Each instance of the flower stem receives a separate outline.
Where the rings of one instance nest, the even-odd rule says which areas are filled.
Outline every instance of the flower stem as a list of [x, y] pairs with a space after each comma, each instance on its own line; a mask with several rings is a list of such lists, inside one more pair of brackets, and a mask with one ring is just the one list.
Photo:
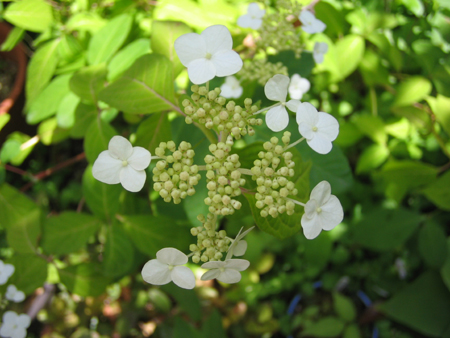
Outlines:
[[304, 137], [291, 144], [286, 147], [285, 150], [286, 150], [295, 146], [304, 140], [306, 139]]
[[290, 198], [285, 198], [290, 201], [291, 201], [295, 204], [305, 207], [307, 205], [303, 203]]
[[254, 113], [252, 114], [255, 115], [261, 113], [270, 109], [277, 106], [281, 105], [281, 102], [279, 102], [271, 106], [261, 109]]

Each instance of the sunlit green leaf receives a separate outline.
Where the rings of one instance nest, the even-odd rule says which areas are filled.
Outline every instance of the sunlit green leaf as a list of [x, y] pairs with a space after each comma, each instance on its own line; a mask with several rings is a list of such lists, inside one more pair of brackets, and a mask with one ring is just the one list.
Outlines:
[[428, 199], [430, 200], [440, 208], [449, 211], [450, 209], [450, 189], [448, 188], [450, 185], [450, 171], [446, 171], [443, 175], [439, 177], [424, 188], [423, 192]]
[[15, 268], [15, 272], [8, 281], [8, 284], [12, 284], [16, 286], [18, 290], [22, 291], [27, 295], [32, 293], [38, 288], [43, 286], [47, 276], [47, 261], [44, 259], [35, 255], [26, 254], [24, 255], [15, 255], [9, 259], [6, 263], [12, 264]]
[[75, 265], [59, 270], [59, 273], [61, 281], [67, 288], [71, 292], [80, 296], [86, 297], [89, 296], [98, 296], [104, 292], [109, 282], [109, 280], [101, 274], [101, 268], [99, 265], [92, 263], [84, 263]]
[[38, 32], [42, 32], [48, 28], [52, 24], [53, 20], [52, 6], [47, 2], [43, 0], [22, 0], [10, 4], [3, 15], [5, 19], [16, 26], [29, 31]]
[[81, 69], [72, 76], [70, 80], [70, 89], [84, 101], [88, 103], [97, 103], [98, 97], [99, 92], [103, 89], [106, 77], [107, 72], [105, 64], [96, 65], [87, 67]]
[[108, 65], [108, 80], [113, 81], [118, 78], [121, 74], [131, 66], [134, 62], [136, 60], [143, 55], [150, 53], [150, 44], [148, 39], [139, 39], [129, 44], [121, 50], [116, 54]]
[[426, 78], [419, 76], [413, 76], [401, 83], [397, 91], [393, 105], [394, 107], [401, 106], [406, 106], [414, 103], [419, 102], [423, 99], [431, 92], [432, 86], [430, 82]]
[[19, 27], [14, 27], [8, 35], [7, 39], [1, 44], [0, 50], [3, 51], [9, 51], [13, 49], [22, 39], [24, 35], [25, 31], [25, 30]]

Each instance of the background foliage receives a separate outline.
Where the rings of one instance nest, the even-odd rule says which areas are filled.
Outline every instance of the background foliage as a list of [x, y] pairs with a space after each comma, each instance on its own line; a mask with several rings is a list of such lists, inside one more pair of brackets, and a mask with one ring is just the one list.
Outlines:
[[[203, 282], [193, 291], [180, 290], [173, 285], [155, 287], [144, 284], [139, 272], [143, 264], [165, 245], [186, 250], [191, 240], [189, 228], [197, 225], [196, 216], [204, 210], [205, 189], [179, 205], [165, 204], [151, 188], [150, 178], [143, 191], [136, 194], [94, 180], [91, 173], [92, 164], [112, 136], [120, 134], [153, 152], [161, 140], [188, 141], [195, 147], [197, 162], [205, 156], [209, 143], [204, 134], [177, 114], [180, 95], [189, 87], [187, 76], [172, 47], [177, 36], [216, 24], [228, 25], [233, 35], [235, 51], [247, 52], [242, 40], [252, 31], [236, 27], [236, 18], [245, 12], [248, 3], [240, 0], [114, 1], [75, 0], [69, 1], [23, 0], [2, 5], [1, 17], [16, 27], [1, 48], [6, 51], [24, 38], [34, 51], [27, 68], [25, 116], [27, 123], [36, 127], [36, 135], [28, 135], [19, 129], [10, 134], [1, 147], [0, 188], [0, 258], [17, 268], [10, 281], [29, 296], [26, 302], [15, 307], [23, 313], [44, 290], [43, 285], [56, 285], [49, 305], [42, 309], [28, 331], [29, 337], [147, 336], [164, 337], [363, 337], [377, 334], [381, 337], [450, 337], [450, 243], [449, 239], [450, 209], [450, 24], [450, 2], [446, 0], [344, 1], [322, 0], [313, 5], [317, 18], [328, 24], [324, 33], [305, 37], [306, 47], [299, 60], [292, 51], [268, 51], [268, 61], [284, 63], [290, 75], [297, 73], [311, 81], [311, 90], [302, 98], [338, 118], [341, 132], [328, 156], [317, 155], [304, 144], [297, 145], [296, 157], [309, 175], [310, 187], [326, 179], [344, 206], [345, 220], [340, 226], [310, 242], [296, 230], [274, 233], [284, 218], [269, 221], [252, 217], [252, 204], [241, 198], [243, 208], [222, 221], [232, 235], [256, 222], [260, 230], [250, 232], [246, 257], [252, 264], [239, 284], [231, 286]], [[259, 141], [266, 141], [274, 134], [262, 125], [253, 137], [245, 137], [234, 150], [241, 154], [257, 153]], [[269, 104], [259, 83], [244, 83], [244, 95], [265, 106]], [[326, 42], [330, 47], [323, 63], [315, 66], [310, 51], [316, 41]], [[265, 1], [267, 12], [276, 11], [276, 2]], [[297, 136], [295, 118], [287, 129]], [[10, 117], [0, 115], [0, 124], [3, 128]], [[211, 85], [220, 85], [224, 79], [216, 78]]]

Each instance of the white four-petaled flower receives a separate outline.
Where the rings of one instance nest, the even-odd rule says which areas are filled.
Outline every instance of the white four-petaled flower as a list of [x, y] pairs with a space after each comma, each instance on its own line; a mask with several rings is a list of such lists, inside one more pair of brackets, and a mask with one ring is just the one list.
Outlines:
[[316, 33], [320, 33], [324, 31], [326, 27], [326, 26], [321, 20], [317, 19], [313, 13], [307, 10], [303, 10], [300, 14], [299, 16], [299, 20], [300, 20], [302, 24], [301, 28], [307, 33], [311, 34]]
[[249, 261], [241, 259], [228, 259], [224, 261], [211, 261], [203, 264], [201, 267], [205, 269], [212, 269], [202, 274], [201, 280], [207, 280], [216, 279], [224, 283], [230, 284], [239, 282], [241, 279], [241, 275], [239, 271], [243, 271], [247, 269], [250, 265]]
[[5, 294], [5, 298], [11, 301], [18, 302], [20, 302], [24, 300], [25, 299], [25, 295], [24, 292], [18, 290], [15, 285], [14, 287], [12, 284], [7, 287], [7, 290]]
[[188, 262], [188, 257], [182, 252], [174, 248], [163, 248], [156, 253], [157, 258], [149, 261], [144, 266], [141, 273], [144, 280], [148, 283], [155, 285], [162, 285], [167, 284], [172, 281], [178, 286], [185, 289], [193, 289], [195, 285], [195, 277], [192, 271], [187, 266], [181, 266]]
[[324, 42], [316, 42], [314, 46], [313, 54], [313, 58], [316, 63], [318, 64], [323, 62], [324, 58], [324, 56], [328, 50], [328, 44]]
[[144, 185], [146, 178], [145, 169], [149, 166], [151, 159], [151, 155], [149, 151], [141, 147], [132, 147], [131, 143], [125, 138], [121, 136], [115, 136], [109, 141], [108, 149], [100, 153], [93, 166], [92, 171], [93, 177], [104, 183], [111, 184], [121, 183], [124, 188], [129, 191], [134, 192], [140, 191]]
[[0, 261], [0, 285], [4, 285], [12, 274], [13, 274], [15, 270], [14, 266], [10, 264], [5, 264], [1, 259]]
[[225, 79], [225, 83], [220, 87], [221, 91], [220, 95], [226, 98], [238, 98], [242, 95], [243, 91], [243, 89], [240, 85], [239, 81], [236, 77], [232, 76], [227, 76]]
[[264, 88], [265, 94], [268, 99], [274, 101], [280, 101], [275, 106], [269, 109], [266, 115], [266, 124], [272, 131], [277, 132], [286, 128], [289, 122], [289, 116], [285, 107], [287, 106], [291, 111], [296, 111], [300, 102], [299, 100], [291, 100], [286, 102], [287, 93], [290, 80], [288, 76], [278, 74], [269, 79]]
[[290, 95], [291, 99], [300, 100], [305, 93], [309, 91], [310, 87], [310, 82], [306, 78], [302, 78], [299, 74], [294, 74], [291, 78], [288, 90]]
[[257, 3], [250, 3], [247, 10], [247, 14], [243, 15], [239, 17], [237, 22], [238, 26], [245, 28], [251, 28], [256, 30], [259, 29], [262, 24], [262, 19], [265, 14], [265, 10], [261, 9]]
[[24, 314], [19, 315], [12, 311], [6, 311], [3, 316], [3, 323], [0, 328], [0, 337], [17, 338], [25, 338], [27, 333], [26, 327], [27, 329], [31, 323], [31, 319], [28, 315]]
[[301, 222], [304, 234], [307, 239], [313, 239], [317, 237], [322, 230], [331, 230], [339, 224], [343, 219], [343, 208], [338, 198], [331, 194], [331, 185], [326, 181], [321, 181], [311, 192], [310, 199], [305, 206], [305, 212], [302, 217]]
[[296, 120], [299, 125], [299, 132], [306, 140], [309, 146], [315, 151], [320, 154], [326, 154], [332, 150], [332, 143], [337, 137], [339, 133], [339, 123], [332, 115], [322, 112], [318, 112], [316, 108], [311, 104], [306, 102], [300, 104], [297, 110]]
[[243, 64], [242, 60], [236, 52], [232, 50], [233, 43], [231, 35], [227, 27], [220, 25], [216, 25], [206, 28], [201, 34], [189, 33], [180, 36], [174, 43], [175, 50], [181, 62], [187, 69], [190, 80], [195, 84], [202, 84], [212, 79], [216, 76], [221, 77], [232, 75], [236, 73], [242, 68]]

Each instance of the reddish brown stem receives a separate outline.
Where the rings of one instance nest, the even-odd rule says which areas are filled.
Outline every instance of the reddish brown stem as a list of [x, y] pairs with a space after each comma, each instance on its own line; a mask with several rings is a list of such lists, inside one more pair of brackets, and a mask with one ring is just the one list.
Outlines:
[[29, 176], [31, 175], [27, 172], [19, 168], [12, 166], [8, 164], [5, 164], [5, 169], [11, 172], [13, 172], [20, 175], [25, 176]]

